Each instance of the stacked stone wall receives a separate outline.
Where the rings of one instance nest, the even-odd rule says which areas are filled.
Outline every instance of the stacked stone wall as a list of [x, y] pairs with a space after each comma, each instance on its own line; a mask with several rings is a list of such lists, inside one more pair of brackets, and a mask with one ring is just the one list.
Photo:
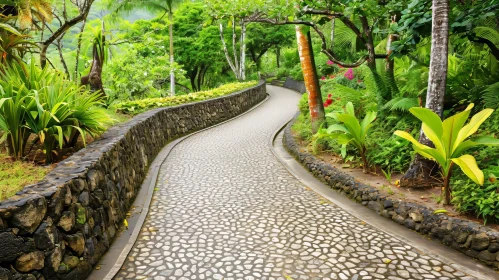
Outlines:
[[264, 81], [260, 82], [257, 86], [222, 97], [185, 105], [152, 110], [137, 116], [130, 121], [111, 128], [99, 139], [62, 162], [39, 183], [25, 188], [10, 199], [0, 202], [0, 280], [21, 279], [85, 279], [93, 267], [108, 249], [118, 233], [147, 173], [149, 165], [164, 146], [174, 139], [230, 119], [248, 110], [265, 99], [267, 95]]

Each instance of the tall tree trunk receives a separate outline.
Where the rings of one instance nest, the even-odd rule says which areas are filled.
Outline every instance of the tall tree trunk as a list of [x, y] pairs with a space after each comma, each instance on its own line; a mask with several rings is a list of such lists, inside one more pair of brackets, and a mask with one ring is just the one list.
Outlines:
[[[427, 95], [425, 107], [430, 109], [442, 118], [448, 68], [448, 51], [449, 29], [449, 0], [433, 0], [432, 13], [432, 38], [430, 66]], [[435, 185], [435, 180], [431, 177], [438, 174], [438, 168], [434, 162], [423, 158], [417, 155], [411, 165], [409, 169], [400, 181], [401, 186], [406, 187], [422, 187]], [[431, 145], [431, 141], [427, 138], [421, 129], [419, 142], [427, 145]], [[444, 201], [444, 203], [450, 203], [450, 201]]]
[[[386, 48], [387, 54], [385, 67], [386, 73], [385, 78], [386, 76], [387, 84], [387, 90], [389, 90], [392, 98], [399, 93], [399, 91], [394, 75], [394, 59], [389, 57], [393, 52], [391, 49], [392, 43], [398, 40], [399, 36], [400, 35], [390, 33], [388, 37], [387, 45]], [[392, 17], [392, 24], [396, 23], [397, 21], [397, 16], [395, 15], [393, 16]]]
[[308, 94], [308, 100], [313, 133], [316, 133], [325, 119], [325, 116], [321, 92], [317, 75], [315, 65], [312, 46], [310, 38], [310, 33], [304, 34], [301, 26], [297, 25], [295, 27], [298, 47], [301, 65], [304, 77], [305, 86]]
[[173, 38], [173, 14], [171, 10], [169, 12], [169, 31], [170, 51], [170, 68], [171, 66], [170, 75], [170, 95], [173, 96], [175, 95], [175, 86], [174, 59]]
[[276, 46], [276, 60], [277, 68], [280, 68], [280, 51], [281, 51], [279, 46]]
[[226, 57], [226, 59], [231, 69], [234, 73], [236, 75], [236, 79], [240, 79], [238, 77], [238, 70], [237, 70], [235, 65], [230, 56], [227, 48], [224, 36], [223, 24], [221, 23], [220, 22], [219, 27], [220, 35], [224, 53]]
[[240, 63], [239, 65], [237, 50], [236, 45], [237, 47], [237, 36], [235, 20], [236, 22], [235, 18], [234, 21], [232, 24], [232, 44], [233, 50], [234, 64], [237, 72], [236, 74], [236, 78], [239, 80], [241, 80], [241, 75], [240, 77], [241, 72]]
[[240, 76], [242, 81], [246, 80], [246, 70], [245, 66], [246, 56], [246, 24], [243, 19], [242, 21], [241, 19], [241, 28], [240, 47]]
[[380, 111], [386, 101], [391, 99], [390, 97], [383, 79], [377, 70], [376, 61], [376, 57], [375, 48], [372, 31], [369, 25], [367, 17], [363, 16], [359, 18], [362, 24], [362, 31], [366, 40], [365, 46], [366, 46], [368, 53], [367, 65], [371, 71], [376, 85], [378, 110]]
[[83, 34], [86, 24], [86, 19], [84, 19], [81, 26], [80, 33], [78, 37], [78, 40], [76, 54], [75, 66], [74, 77], [74, 81], [76, 81], [78, 80], [79, 68], [79, 60], [81, 49], [82, 44]]
[[194, 92], [198, 91], [198, 90], [196, 86], [196, 82], [195, 84], [196, 77], [198, 74], [198, 67], [195, 67], [193, 71], [190, 73], [189, 77], [191, 85], [192, 91]]

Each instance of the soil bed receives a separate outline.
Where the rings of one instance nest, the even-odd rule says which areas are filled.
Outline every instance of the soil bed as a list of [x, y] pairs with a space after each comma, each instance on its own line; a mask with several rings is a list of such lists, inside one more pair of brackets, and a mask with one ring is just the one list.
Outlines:
[[[353, 177], [357, 181], [375, 188], [382, 194], [392, 199], [415, 203], [429, 208], [434, 210], [443, 209], [447, 211], [446, 215], [448, 216], [476, 222], [484, 224], [484, 220], [471, 214], [458, 212], [451, 206], [446, 206], [437, 202], [441, 192], [440, 187], [426, 188], [402, 188], [396, 185], [396, 182], [404, 175], [399, 173], [392, 173], [390, 183], [378, 167], [376, 172], [364, 173], [361, 167], [355, 162], [349, 162], [344, 164], [341, 157], [329, 152], [321, 152], [315, 155], [312, 151], [300, 137], [294, 132], [292, 132], [294, 139], [300, 146], [302, 150], [310, 154], [314, 154], [316, 158], [332, 166]], [[499, 225], [488, 222], [487, 226], [499, 231]]]

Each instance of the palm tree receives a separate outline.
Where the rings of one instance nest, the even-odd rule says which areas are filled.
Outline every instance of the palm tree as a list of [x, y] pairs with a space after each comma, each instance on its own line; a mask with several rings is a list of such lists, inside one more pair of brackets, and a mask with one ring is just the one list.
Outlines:
[[297, 41], [301, 65], [302, 67], [306, 89], [308, 94], [308, 101], [313, 134], [316, 133], [325, 119], [325, 114], [322, 99], [320, 87], [317, 75], [311, 43], [310, 32], [306, 34], [303, 33], [302, 26], [296, 24], [296, 31]]
[[[449, 30], [449, 0], [433, 0], [432, 9], [432, 38], [431, 51], [430, 68], [426, 101], [425, 107], [430, 109], [442, 118], [443, 117], [444, 99], [446, 89], [448, 66], [448, 52]], [[433, 161], [425, 159], [418, 155], [416, 155], [409, 169], [400, 181], [400, 185], [405, 187], [420, 186], [427, 186], [436, 183], [432, 178], [432, 174], [439, 169]], [[419, 140], [420, 143], [427, 145], [432, 145], [431, 141], [427, 138], [421, 129]]]
[[173, 96], [175, 95], [175, 85], [174, 60], [173, 35], [173, 15], [174, 5], [177, 3], [182, 2], [182, 0], [134, 0], [136, 1], [128, 0], [122, 0], [110, 4], [118, 11], [130, 11], [134, 9], [144, 9], [144, 8], [155, 11], [161, 11], [168, 15], [169, 22], [169, 26], [170, 58], [170, 85], [171, 83], [170, 91], [170, 95]]
[[[10, 11], [15, 18], [18, 22], [21, 27], [25, 27], [34, 23], [35, 19], [42, 22], [50, 22], [53, 18], [51, 1], [47, 0], [0, 0], [0, 6], [9, 6], [14, 8]], [[5, 16], [9, 16], [6, 13]]]

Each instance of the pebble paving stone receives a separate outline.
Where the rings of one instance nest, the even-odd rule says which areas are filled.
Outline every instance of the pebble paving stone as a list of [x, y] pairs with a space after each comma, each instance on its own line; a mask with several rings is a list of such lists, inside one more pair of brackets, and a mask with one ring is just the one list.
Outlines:
[[353, 279], [357, 280], [378, 279], [476, 279], [450, 265], [429, 256], [400, 240], [360, 220], [313, 192], [288, 173], [273, 155], [270, 148], [270, 139], [274, 132], [295, 114], [299, 95], [288, 90], [275, 87], [268, 87], [271, 98], [261, 106], [240, 118], [188, 138], [173, 149], [160, 171], [158, 182], [149, 213], [139, 236], [126, 261], [115, 279], [152, 279], [156, 280], [207, 279], [287, 279]]

